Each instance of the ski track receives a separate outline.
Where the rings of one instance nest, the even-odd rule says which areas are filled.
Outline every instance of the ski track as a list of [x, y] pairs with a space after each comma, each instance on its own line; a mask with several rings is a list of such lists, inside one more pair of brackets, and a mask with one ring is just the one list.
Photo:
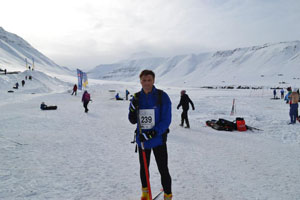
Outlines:
[[[81, 103], [81, 93], [76, 96], [71, 96], [69, 92], [40, 94], [15, 94], [9, 97], [9, 101], [1, 102], [0, 126], [0, 199], [34, 199], [77, 199], [126, 199], [130, 200], [139, 199], [140, 189], [138, 154], [134, 153], [135, 145], [131, 144], [135, 127], [128, 122], [128, 101], [117, 101], [111, 100], [112, 94], [107, 90], [114, 89], [123, 93], [127, 87], [131, 92], [137, 91], [139, 87], [114, 84], [93, 85], [89, 90], [93, 101], [89, 105], [90, 112], [86, 114]], [[192, 89], [188, 90], [188, 94], [194, 102], [196, 111], [189, 110], [191, 129], [179, 128], [181, 110], [176, 109], [179, 98], [179, 88], [162, 87], [171, 97], [173, 109], [171, 131], [168, 138], [169, 166], [172, 179], [174, 200], [178, 199], [248, 200], [257, 199], [284, 200], [282, 199], [297, 200], [300, 196], [300, 176], [299, 123], [293, 126], [289, 126], [288, 106], [280, 100], [271, 101], [269, 95], [241, 90], [214, 90]], [[230, 132], [216, 131], [205, 126], [205, 120], [222, 118], [233, 120], [238, 116], [243, 116], [248, 125], [260, 128], [265, 131]], [[151, 183], [153, 196], [161, 189], [160, 178], [153, 155], [150, 164]], [[40, 111], [39, 106], [43, 100], [49, 105], [58, 105], [58, 111]], [[230, 116], [232, 98], [236, 98], [236, 112], [235, 116]]]

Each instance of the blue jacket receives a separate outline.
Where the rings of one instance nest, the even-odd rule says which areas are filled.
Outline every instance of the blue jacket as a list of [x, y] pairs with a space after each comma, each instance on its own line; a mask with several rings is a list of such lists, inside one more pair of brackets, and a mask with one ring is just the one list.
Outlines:
[[[147, 94], [146, 95], [142, 89], [139, 96], [139, 109], [154, 109], [155, 121], [155, 126], [151, 129], [154, 129], [157, 133], [155, 137], [149, 140], [144, 142], [144, 145], [145, 149], [149, 149], [162, 145], [164, 141], [163, 140], [163, 135], [167, 130], [169, 127], [171, 123], [171, 102], [169, 96], [164, 92], [163, 91], [162, 97], [162, 101], [160, 105], [157, 105], [158, 99], [158, 94], [157, 90], [153, 85], [153, 88], [151, 92]], [[136, 141], [139, 147], [141, 147], [141, 143], [139, 140], [139, 124], [137, 124], [137, 132]], [[137, 123], [136, 120], [132, 121], [132, 116], [130, 115], [134, 114], [129, 110], [129, 120], [133, 123]], [[152, 130], [150, 129], [144, 129], [146, 130]], [[143, 129], [142, 129], [143, 132], [145, 130]]]

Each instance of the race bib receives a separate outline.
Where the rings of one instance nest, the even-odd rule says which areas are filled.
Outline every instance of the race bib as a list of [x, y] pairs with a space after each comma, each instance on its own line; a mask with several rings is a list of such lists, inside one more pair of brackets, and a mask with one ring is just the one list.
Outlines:
[[155, 118], [154, 109], [141, 109], [139, 114], [140, 120], [140, 124], [142, 129], [152, 129], [155, 125]]

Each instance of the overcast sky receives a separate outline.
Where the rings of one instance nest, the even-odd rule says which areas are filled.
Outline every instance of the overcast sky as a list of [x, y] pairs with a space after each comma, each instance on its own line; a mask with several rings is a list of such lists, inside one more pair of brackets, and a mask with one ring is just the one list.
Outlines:
[[180, 54], [197, 53], [209, 51], [231, 49], [268, 43], [295, 40], [300, 40], [300, 0], [170, 0], [43, 0], [11, 0], [1, 2], [0, 9], [0, 25], [7, 31], [17, 34], [59, 65], [71, 67], [90, 68], [100, 64], [111, 63], [128, 58], [133, 54], [139, 52], [147, 52], [155, 56], [171, 56]]

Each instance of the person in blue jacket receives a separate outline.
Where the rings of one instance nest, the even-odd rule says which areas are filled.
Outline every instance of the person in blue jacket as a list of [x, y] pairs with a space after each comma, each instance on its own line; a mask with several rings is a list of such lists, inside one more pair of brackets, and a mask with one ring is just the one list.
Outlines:
[[117, 93], [115, 97], [116, 100], [123, 100], [123, 98], [120, 98], [119, 93]]
[[285, 98], [284, 97], [284, 89], [282, 88], [280, 92], [281, 94], [281, 99]]
[[129, 97], [130, 92], [126, 89], [126, 100], [128, 100], [128, 95]]
[[[139, 151], [140, 175], [142, 186], [142, 199], [147, 200], [149, 191], [147, 187], [147, 183], [143, 161], [141, 142], [143, 143], [146, 155], [147, 164], [149, 167], [151, 151], [153, 151], [161, 177], [161, 181], [164, 193], [164, 199], [168, 200], [172, 200], [171, 179], [168, 167], [167, 136], [171, 122], [171, 102], [169, 96], [163, 91], [158, 89], [154, 86], [155, 76], [154, 72], [150, 70], [145, 70], [140, 73], [140, 81], [142, 88], [140, 92], [136, 93], [130, 101], [129, 110], [129, 121], [133, 124], [137, 124], [137, 129], [136, 140]], [[141, 133], [138, 131], [140, 130], [139, 126], [141, 126]]]

